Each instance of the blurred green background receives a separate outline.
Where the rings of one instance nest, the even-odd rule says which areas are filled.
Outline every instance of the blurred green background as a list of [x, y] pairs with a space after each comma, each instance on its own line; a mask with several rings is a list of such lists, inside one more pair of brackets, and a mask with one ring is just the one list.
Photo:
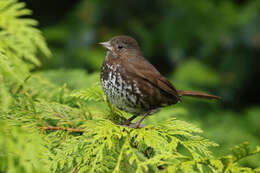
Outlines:
[[[57, 1], [49, 0], [39, 1], [25, 0], [28, 8], [34, 11], [33, 17], [40, 22], [40, 27], [53, 53], [53, 57], [47, 60], [42, 58], [43, 66], [34, 70], [61, 86], [65, 83], [72, 89], [79, 89], [87, 87], [99, 80], [99, 73], [102, 62], [105, 56], [105, 50], [97, 43], [107, 40], [116, 35], [130, 35], [137, 39], [146, 58], [179, 89], [188, 89], [211, 92], [222, 97], [222, 102], [200, 100], [189, 98], [184, 98], [182, 103], [164, 109], [159, 113], [147, 119], [146, 123], [155, 123], [174, 116], [196, 124], [204, 130], [204, 135], [214, 141], [219, 143], [223, 152], [228, 152], [231, 146], [247, 141], [253, 146], [260, 145], [260, 84], [258, 75], [260, 74], [260, 1], [254, 0], [160, 0], [153, 1], [149, 0], [130, 0], [126, 1], [118, 0], [69, 0]], [[242, 161], [245, 166], [255, 167], [259, 166], [260, 156], [254, 156]]]

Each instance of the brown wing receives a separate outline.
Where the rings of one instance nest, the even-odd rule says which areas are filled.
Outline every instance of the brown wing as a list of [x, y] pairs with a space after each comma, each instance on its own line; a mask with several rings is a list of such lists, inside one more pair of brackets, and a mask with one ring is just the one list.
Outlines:
[[[161, 92], [163, 96], [161, 98], [157, 96], [153, 97], [153, 100], [157, 98], [157, 103], [160, 102], [167, 104], [173, 104], [179, 101], [179, 96], [175, 87], [163, 76], [157, 71], [153, 65], [149, 63], [146, 59], [141, 56], [138, 56], [129, 54], [127, 58], [122, 62], [126, 63], [125, 65], [129, 67], [125, 70], [127, 70], [129, 74], [131, 74], [135, 76], [140, 80], [142, 80], [151, 84], [150, 86], [154, 87]], [[146, 89], [149, 90], [149, 88]], [[160, 100], [158, 100], [158, 99], [162, 99]]]

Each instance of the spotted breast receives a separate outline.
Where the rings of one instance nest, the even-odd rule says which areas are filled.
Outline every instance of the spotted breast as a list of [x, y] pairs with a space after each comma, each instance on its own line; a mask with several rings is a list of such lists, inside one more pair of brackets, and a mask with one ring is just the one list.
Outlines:
[[139, 105], [140, 100], [138, 99], [140, 94], [141, 94], [136, 82], [131, 81], [126, 77], [128, 76], [121, 75], [125, 73], [124, 68], [121, 67], [120, 63], [114, 63], [114, 61], [110, 61], [106, 58], [102, 66], [100, 78], [102, 87], [105, 94], [110, 102], [113, 104], [118, 108], [132, 114], [138, 115], [143, 113], [147, 110], [145, 110], [140, 106]]

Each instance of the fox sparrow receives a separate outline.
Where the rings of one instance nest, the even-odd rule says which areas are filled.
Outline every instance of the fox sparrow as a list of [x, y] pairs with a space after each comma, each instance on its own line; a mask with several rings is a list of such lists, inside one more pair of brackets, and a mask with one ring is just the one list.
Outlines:
[[[181, 96], [189, 96], [213, 99], [218, 99], [220, 97], [201, 92], [177, 90], [165, 77], [160, 74], [160, 72], [144, 58], [142, 53], [136, 40], [128, 36], [115, 36], [110, 41], [99, 43], [107, 49], [107, 54], [102, 66], [101, 75], [101, 82], [103, 90], [109, 101], [118, 108], [133, 115], [131, 118], [121, 123], [121, 125], [133, 128], [138, 128], [141, 126], [141, 122], [148, 116], [160, 108], [163, 107], [175, 104], [179, 101]], [[143, 116], [135, 123], [131, 125], [131, 121], [141, 114]]]

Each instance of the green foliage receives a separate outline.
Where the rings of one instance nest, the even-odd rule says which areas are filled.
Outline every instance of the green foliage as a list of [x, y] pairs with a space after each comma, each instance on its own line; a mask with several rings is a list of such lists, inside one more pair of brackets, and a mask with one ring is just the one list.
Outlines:
[[[79, 89], [88, 87], [92, 86], [92, 84], [97, 82], [98, 80], [99, 82], [99, 73], [95, 73], [87, 74], [85, 70], [81, 69], [61, 69], [57, 70], [46, 70], [42, 72], [36, 72], [43, 78], [49, 80], [53, 83], [59, 86], [63, 86], [66, 82], [68, 88], [73, 89]], [[64, 75], [65, 73], [66, 75], [66, 76]]]
[[[92, 75], [86, 74], [80, 70], [55, 70], [44, 72], [29, 72], [32, 68], [39, 64], [36, 55], [39, 50], [46, 55], [50, 54], [39, 31], [33, 27], [37, 24], [33, 19], [18, 18], [22, 15], [30, 14], [28, 10], [24, 9], [24, 4], [12, 0], [0, 1], [0, 9], [1, 17], [11, 23], [1, 29], [0, 31], [4, 36], [0, 42], [2, 50], [0, 56], [0, 140], [0, 172], [105, 172], [223, 172], [256, 172], [257, 169], [243, 167], [239, 165], [239, 161], [244, 158], [260, 152], [259, 146], [256, 150], [251, 150], [247, 143], [236, 146], [229, 155], [215, 157], [212, 153], [212, 147], [218, 147], [216, 143], [202, 136], [202, 130], [190, 123], [172, 118], [148, 125], [140, 129], [132, 129], [115, 124], [130, 115], [117, 109], [107, 101], [99, 83], [86, 88], [89, 84], [88, 80], [79, 82], [80, 78], [75, 79], [76, 76], [88, 77], [97, 83], [97, 74]], [[68, 83], [68, 87], [62, 82], [71, 79], [76, 80]], [[14, 38], [19, 44], [13, 44]], [[17, 31], [19, 26], [21, 30]]]
[[195, 88], [207, 87], [212, 88], [216, 88], [220, 83], [220, 78], [217, 73], [205, 65], [193, 59], [188, 61], [184, 64], [183, 64], [181, 68], [177, 68], [174, 77], [175, 84], [178, 86], [179, 83], [185, 86], [179, 86], [179, 88], [185, 88], [191, 86], [192, 86]]
[[[204, 134], [206, 137], [211, 139], [218, 143], [221, 147], [217, 149], [213, 149], [213, 154], [214, 152], [216, 156], [220, 156], [224, 154], [228, 154], [233, 146], [243, 142], [244, 141], [249, 141], [251, 147], [254, 146], [259, 145], [259, 125], [256, 123], [260, 120], [259, 113], [259, 108], [255, 107], [249, 109], [239, 113], [235, 113], [229, 110], [227, 111], [216, 112], [212, 112], [202, 119], [200, 119], [200, 115], [196, 116], [197, 113], [192, 110], [189, 110], [194, 113], [192, 118], [188, 116], [187, 117], [183, 116], [183, 119], [193, 122], [193, 121], [197, 123], [200, 122], [199, 126], [204, 130]], [[245, 166], [254, 168], [259, 166], [260, 155], [256, 155], [251, 157], [246, 158], [240, 161], [240, 164]]]
[[[71, 159], [67, 162], [61, 161], [53, 165], [53, 169], [59, 172], [67, 170], [71, 170], [76, 166], [79, 171], [94, 172], [128, 172], [159, 171], [159, 168], [169, 172], [173, 171], [190, 172], [214, 172], [223, 171], [236, 172], [246, 170], [255, 171], [252, 169], [239, 167], [237, 163], [240, 159], [260, 152], [258, 147], [254, 152], [250, 150], [247, 143], [235, 147], [232, 155], [225, 156], [217, 158], [212, 158], [208, 147], [212, 146], [216, 146], [216, 144], [195, 134], [203, 132], [196, 127], [188, 123], [175, 119], [171, 119], [155, 125], [148, 125], [144, 128], [140, 129], [130, 129], [116, 125], [101, 116], [96, 117], [93, 113], [91, 119], [84, 124], [86, 131], [83, 136], [77, 138], [68, 146], [67, 142], [55, 155], [56, 158], [63, 158], [64, 150]], [[101, 88], [94, 86], [90, 88], [71, 95], [87, 102], [92, 101], [106, 101], [101, 93]], [[109, 114], [113, 116], [119, 113], [118, 110], [109, 107]], [[78, 158], [82, 157], [82, 150], [86, 151], [87, 155], [86, 160], [79, 159], [73, 160], [73, 157]], [[64, 168], [60, 169], [61, 164]]]
[[46, 166], [47, 155], [43, 154], [48, 150], [42, 145], [46, 144], [35, 129], [26, 129], [12, 126], [7, 123], [3, 121], [0, 121], [0, 151], [0, 172], [12, 173], [15, 172], [44, 172], [49, 172]]
[[[19, 18], [31, 14], [30, 10], [24, 8], [26, 4], [22, 3], [19, 3], [15, 0], [6, 0], [0, 2], [0, 25], [1, 29], [0, 38], [0, 47], [8, 57], [13, 59], [18, 58], [27, 61], [36, 65], [39, 65], [40, 63], [36, 56], [38, 49], [48, 56], [50, 53], [45, 43], [40, 31], [33, 27], [37, 25], [37, 21], [31, 19], [23, 18]], [[13, 63], [17, 62], [15, 59]], [[13, 61], [8, 61], [11, 62]]]
[[[75, 158], [82, 157], [82, 149], [85, 153], [84, 160], [79, 159], [74, 166], [79, 168], [80, 172], [129, 172], [131, 168], [135, 168], [135, 172], [152, 171], [158, 170], [157, 166], [180, 166], [180, 163], [187, 163], [197, 157], [202, 157], [201, 154], [210, 155], [206, 148], [215, 144], [199, 137], [192, 136], [193, 133], [199, 130], [185, 123], [173, 120], [169, 120], [166, 124], [161, 124], [155, 127], [149, 126], [139, 130], [135, 130], [116, 126], [112, 123], [106, 120], [100, 120], [98, 121], [90, 121], [86, 124], [88, 128], [86, 129], [88, 132], [82, 136], [82, 139], [78, 139], [72, 142], [73, 147], [65, 145], [56, 156], [56, 158], [60, 158], [64, 150], [70, 154], [67, 156], [76, 156]], [[190, 152], [191, 156], [182, 154], [177, 151], [178, 145], [181, 145]], [[64, 164], [64, 160], [60, 160], [59, 164]], [[63, 172], [61, 170], [57, 172]], [[196, 165], [195, 162], [192, 164]]]
[[84, 90], [74, 92], [71, 96], [84, 101], [97, 101], [95, 102], [102, 101], [106, 101], [106, 97], [104, 95], [100, 84], [98, 82], [97, 84], [90, 87], [86, 89], [82, 89]]
[[37, 26], [37, 21], [33, 20], [34, 19], [20, 18], [30, 14], [31, 14], [31, 11], [23, 7], [26, 5], [23, 3], [19, 3], [15, 0], [1, 0], [0, 3], [0, 80], [1, 84], [0, 89], [0, 105], [5, 109], [7, 109], [11, 99], [9, 91], [12, 89], [16, 90], [17, 84], [22, 85], [25, 79], [30, 75], [29, 71], [36, 65], [41, 65], [36, 55], [39, 50], [46, 55], [50, 55], [50, 52], [47, 47], [43, 37], [40, 31], [33, 26]]

